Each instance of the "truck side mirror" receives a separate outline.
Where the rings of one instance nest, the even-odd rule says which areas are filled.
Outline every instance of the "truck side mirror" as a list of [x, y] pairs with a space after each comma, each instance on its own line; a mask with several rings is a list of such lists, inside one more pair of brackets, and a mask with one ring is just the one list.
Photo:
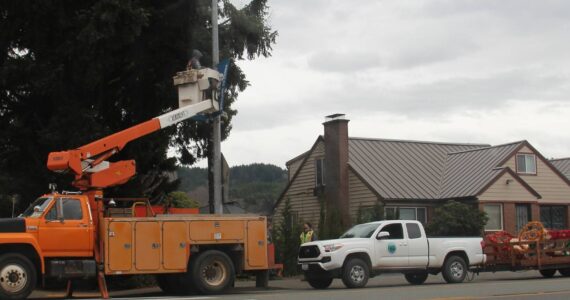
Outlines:
[[390, 237], [390, 233], [386, 231], [380, 231], [377, 236], [377, 240], [386, 239]]

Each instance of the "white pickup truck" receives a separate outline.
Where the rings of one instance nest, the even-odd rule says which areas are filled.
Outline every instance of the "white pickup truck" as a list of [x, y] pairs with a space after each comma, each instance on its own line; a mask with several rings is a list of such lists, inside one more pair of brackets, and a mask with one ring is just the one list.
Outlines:
[[473, 237], [459, 238], [427, 238], [422, 224], [416, 221], [398, 220], [374, 222], [356, 225], [343, 234], [339, 239], [316, 241], [302, 244], [299, 250], [298, 262], [301, 266], [307, 281], [313, 288], [324, 289], [330, 286], [334, 278], [341, 278], [346, 287], [351, 288], [365, 287], [369, 278], [382, 273], [395, 272], [404, 274], [408, 282], [412, 284], [423, 284], [429, 275], [441, 272], [445, 280], [449, 283], [458, 283], [463, 282], [469, 270], [477, 268], [484, 264], [486, 257], [483, 253], [482, 238]]

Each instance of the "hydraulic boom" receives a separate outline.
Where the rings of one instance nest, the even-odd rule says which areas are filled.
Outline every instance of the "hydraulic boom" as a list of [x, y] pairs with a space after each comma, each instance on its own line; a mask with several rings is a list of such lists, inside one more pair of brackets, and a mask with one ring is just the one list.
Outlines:
[[71, 172], [75, 175], [74, 186], [81, 190], [102, 189], [126, 183], [136, 172], [136, 164], [134, 160], [128, 160], [108, 163], [107, 159], [124, 148], [127, 143], [161, 129], [188, 119], [198, 114], [210, 112], [218, 110], [218, 103], [214, 100], [206, 100], [177, 109], [152, 119], [73, 150], [49, 153], [47, 165], [50, 170], [64, 173]]

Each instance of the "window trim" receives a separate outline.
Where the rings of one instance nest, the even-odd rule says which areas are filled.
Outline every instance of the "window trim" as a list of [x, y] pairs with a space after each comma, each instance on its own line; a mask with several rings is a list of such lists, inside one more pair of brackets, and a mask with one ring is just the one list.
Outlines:
[[485, 203], [487, 204], [483, 204], [483, 211], [486, 212], [485, 210], [485, 206], [499, 206], [499, 212], [500, 220], [499, 225], [500, 223], [500, 228], [496, 229], [490, 229], [486, 228], [487, 224], [485, 224], [484, 231], [500, 231], [504, 230], [504, 217], [503, 212], [504, 214], [503, 208], [503, 204], [501, 203]]
[[[532, 153], [528, 153], [520, 152], [515, 155], [515, 165], [516, 173], [522, 175], [537, 175], [538, 172], [537, 171], [538, 167], [536, 154]], [[519, 170], [518, 161], [518, 157], [520, 156], [529, 156], [533, 157], [534, 165], [534, 172], [528, 172], [521, 170]], [[526, 167], [526, 158], [525, 160], [525, 169]]]

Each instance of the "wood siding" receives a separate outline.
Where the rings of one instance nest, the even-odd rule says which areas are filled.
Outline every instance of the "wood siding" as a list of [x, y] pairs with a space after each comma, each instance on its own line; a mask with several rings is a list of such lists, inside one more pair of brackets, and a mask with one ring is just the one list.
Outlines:
[[349, 169], [349, 193], [350, 215], [353, 221], [357, 219], [359, 207], [364, 207], [376, 205], [378, 198], [362, 181], [354, 172], [352, 169]]
[[312, 194], [315, 186], [315, 160], [320, 159], [324, 157], [324, 142], [320, 141], [316, 146], [313, 152], [311, 152], [309, 157], [306, 162], [302, 165], [298, 175], [290, 185], [289, 188], [279, 203], [275, 210], [274, 219], [274, 224], [280, 224], [282, 220], [282, 212], [286, 202], [289, 197], [293, 212], [294, 211], [298, 217], [298, 222], [308, 222], [312, 223], [313, 227], [318, 230], [318, 226], [320, 213], [320, 206], [318, 198]]
[[[529, 201], [537, 201], [536, 197], [532, 194], [522, 185], [509, 174], [505, 173], [492, 185], [482, 194], [477, 198], [481, 201], [518, 201], [522, 202]], [[509, 182], [507, 185], [507, 179]]]
[[[536, 164], [537, 174], [535, 175], [519, 174], [522, 179], [543, 197], [537, 201], [545, 203], [563, 203], [567, 204], [570, 203], [570, 186], [564, 181], [537, 156], [536, 157]], [[516, 155], [512, 155], [514, 156], [503, 165], [509, 167], [514, 171], [516, 171]], [[524, 154], [535, 153], [527, 147], [522, 147], [519, 153]]]
[[298, 169], [301, 165], [303, 161], [303, 159], [299, 159], [289, 165], [288, 169], [288, 173], [289, 177], [288, 179], [290, 182]]

